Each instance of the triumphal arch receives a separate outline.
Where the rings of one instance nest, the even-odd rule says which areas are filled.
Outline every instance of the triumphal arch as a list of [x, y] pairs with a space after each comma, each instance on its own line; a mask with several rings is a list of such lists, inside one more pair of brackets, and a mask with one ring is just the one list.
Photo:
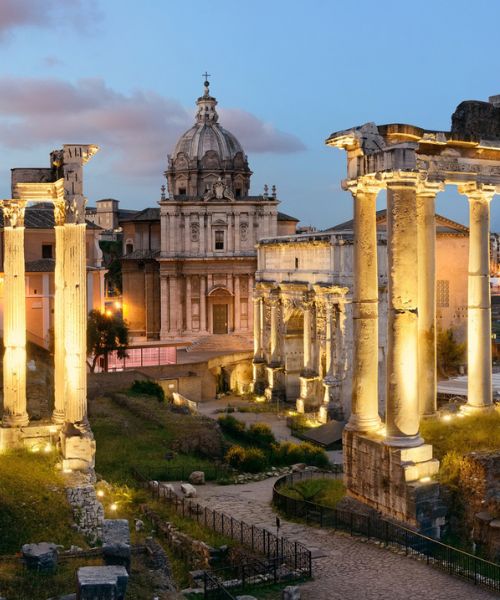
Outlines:
[[[493, 410], [491, 374], [491, 319], [489, 277], [489, 228], [491, 199], [500, 191], [500, 97], [492, 97], [489, 102], [462, 102], [453, 115], [451, 132], [441, 132], [400, 124], [376, 125], [372, 123], [333, 133], [325, 144], [346, 150], [348, 175], [342, 186], [352, 194], [354, 205], [354, 276], [353, 313], [354, 327], [352, 413], [344, 434], [344, 467], [349, 493], [384, 513], [435, 533], [439, 532], [438, 486], [431, 481], [440, 466], [432, 456], [432, 447], [424, 443], [419, 432], [420, 417], [436, 412], [435, 247], [435, 197], [448, 185], [455, 185], [470, 205], [470, 220], [468, 294], [468, 400], [463, 410], [468, 414]], [[377, 396], [378, 358], [378, 296], [375, 206], [377, 195], [382, 189], [387, 191], [388, 247], [388, 279], [387, 384], [385, 426], [379, 417]]]
[[[98, 146], [65, 144], [62, 149], [51, 152], [49, 168], [24, 168], [12, 170], [12, 199], [0, 201], [4, 219], [4, 332], [3, 386], [4, 406], [2, 424], [0, 431], [0, 449], [22, 445], [35, 448], [40, 441], [52, 441], [59, 438], [64, 469], [85, 469], [93, 467], [95, 444], [87, 419], [86, 326], [87, 322], [86, 279], [85, 198], [83, 194], [83, 166], [98, 150]], [[50, 202], [54, 205], [55, 228], [54, 369], [55, 402], [51, 423], [30, 423], [27, 407], [26, 378], [26, 321], [24, 231], [24, 216], [26, 205], [34, 202]]]

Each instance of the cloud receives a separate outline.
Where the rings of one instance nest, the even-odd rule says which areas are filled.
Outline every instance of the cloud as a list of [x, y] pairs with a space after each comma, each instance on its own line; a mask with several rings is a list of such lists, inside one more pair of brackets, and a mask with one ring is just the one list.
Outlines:
[[4, 39], [6, 35], [19, 28], [26, 27], [38, 27], [38, 28], [70, 25], [76, 29], [88, 31], [90, 23], [94, 22], [98, 13], [95, 0], [0, 0], [0, 40]]
[[[111, 89], [102, 79], [82, 79], [74, 84], [57, 78], [38, 79], [14, 77], [2, 77], [0, 81], [0, 144], [6, 148], [26, 150], [44, 145], [51, 149], [66, 142], [96, 143], [102, 147], [101, 160], [110, 159], [112, 169], [121, 175], [129, 177], [160, 175], [166, 167], [167, 152], [172, 150], [179, 136], [194, 123], [193, 110], [188, 110], [178, 102], [151, 91], [136, 90], [128, 94]], [[305, 147], [295, 136], [278, 131], [249, 113], [238, 109], [225, 110], [223, 124], [239, 138], [245, 151], [282, 153], [301, 150]]]
[[292, 134], [278, 130], [271, 124], [262, 121], [252, 114], [240, 109], [220, 109], [222, 125], [234, 134], [242, 143], [245, 151], [260, 153], [291, 153], [306, 150], [305, 146], [299, 138]]
[[42, 59], [42, 64], [45, 66], [50, 68], [64, 65], [65, 64], [63, 60], [62, 60], [58, 57], [52, 55], [48, 55]]

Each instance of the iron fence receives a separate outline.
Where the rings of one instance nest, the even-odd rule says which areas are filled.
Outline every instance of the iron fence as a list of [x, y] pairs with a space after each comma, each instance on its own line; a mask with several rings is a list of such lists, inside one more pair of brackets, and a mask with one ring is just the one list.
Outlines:
[[135, 469], [133, 471], [136, 478], [157, 500], [165, 502], [180, 515], [194, 520], [206, 527], [231, 539], [254, 552], [263, 556], [270, 562], [268, 564], [272, 565], [276, 562], [288, 568], [290, 580], [312, 577], [312, 569], [311, 552], [307, 547], [300, 543], [277, 535], [267, 529], [246, 523], [226, 514], [201, 505], [193, 500], [178, 496], [172, 488], [156, 481], [149, 481]]
[[379, 540], [387, 547], [393, 547], [404, 550], [406, 555], [414, 556], [451, 574], [500, 593], [500, 565], [473, 555], [385, 519], [351, 511], [331, 508], [312, 502], [291, 498], [280, 491], [284, 486], [293, 484], [306, 478], [325, 477], [325, 473], [299, 472], [281, 477], [275, 483], [273, 489], [273, 504], [287, 516], [300, 518], [319, 525], [348, 532], [352, 536], [358, 535]]

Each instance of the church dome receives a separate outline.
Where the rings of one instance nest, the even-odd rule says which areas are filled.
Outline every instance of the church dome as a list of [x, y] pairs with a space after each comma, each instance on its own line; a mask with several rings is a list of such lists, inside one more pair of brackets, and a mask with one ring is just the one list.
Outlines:
[[217, 100], [210, 95], [209, 82], [205, 81], [205, 88], [203, 96], [199, 97], [196, 103], [198, 107], [195, 124], [179, 138], [173, 153], [168, 158], [168, 167], [166, 173], [170, 197], [180, 196], [193, 197], [205, 196], [219, 178], [236, 198], [247, 197], [251, 172], [248, 166], [247, 158], [241, 145], [234, 135], [222, 127], [218, 121], [219, 117], [216, 110]]

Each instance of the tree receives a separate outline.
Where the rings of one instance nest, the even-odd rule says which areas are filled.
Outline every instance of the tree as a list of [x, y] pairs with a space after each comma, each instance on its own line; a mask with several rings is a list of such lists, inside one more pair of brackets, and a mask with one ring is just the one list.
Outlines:
[[447, 329], [445, 330], [438, 331], [437, 340], [437, 364], [439, 369], [444, 373], [450, 370], [453, 371], [457, 371], [463, 360], [466, 347], [465, 343], [460, 343], [455, 340], [453, 329]]
[[108, 295], [113, 296], [120, 296], [122, 293], [122, 267], [121, 263], [122, 249], [122, 245], [121, 241], [100, 241], [99, 245], [103, 254], [103, 263], [107, 270], [105, 277]]
[[90, 371], [94, 372], [99, 357], [104, 357], [104, 370], [108, 371], [108, 354], [116, 350], [118, 358], [122, 359], [127, 357], [128, 337], [128, 328], [120, 315], [106, 315], [97, 310], [92, 310], [89, 314], [88, 318], [87, 333], [87, 355], [93, 359], [89, 363]]

